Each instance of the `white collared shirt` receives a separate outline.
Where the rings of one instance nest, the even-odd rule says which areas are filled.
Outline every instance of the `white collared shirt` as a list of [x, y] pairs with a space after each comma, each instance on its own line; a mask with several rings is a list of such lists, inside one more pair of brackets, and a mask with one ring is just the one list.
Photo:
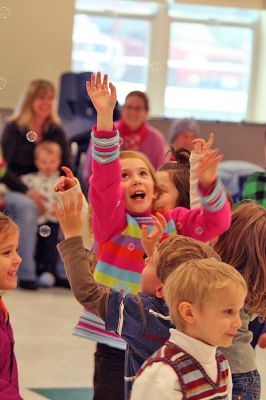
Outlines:
[[[130, 400], [181, 400], [183, 397], [179, 381], [176, 372], [168, 365], [161, 362], [157, 362], [145, 368], [144, 372], [137, 378], [133, 385], [131, 397]], [[216, 382], [218, 372], [216, 358], [216, 347], [206, 344], [183, 333], [175, 329], [170, 329], [170, 336], [169, 341], [177, 345], [197, 360], [211, 379]], [[228, 386], [228, 400], [231, 400], [232, 394], [232, 383], [230, 370], [229, 369]]]

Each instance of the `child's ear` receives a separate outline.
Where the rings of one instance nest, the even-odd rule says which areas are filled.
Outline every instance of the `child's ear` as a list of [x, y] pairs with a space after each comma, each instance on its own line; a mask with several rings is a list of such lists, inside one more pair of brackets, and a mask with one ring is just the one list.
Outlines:
[[164, 291], [163, 290], [164, 288], [162, 283], [157, 289], [155, 294], [156, 298], [162, 299], [164, 295]]
[[178, 308], [180, 315], [185, 322], [189, 324], [194, 324], [195, 322], [195, 315], [193, 306], [191, 303], [184, 301], [179, 304]]

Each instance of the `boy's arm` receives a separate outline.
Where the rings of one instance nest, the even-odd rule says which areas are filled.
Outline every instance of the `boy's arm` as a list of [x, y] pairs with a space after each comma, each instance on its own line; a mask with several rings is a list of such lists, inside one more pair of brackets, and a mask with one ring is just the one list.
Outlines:
[[184, 398], [182, 392], [180, 384], [176, 374], [172, 367], [166, 364], [167, 363], [158, 362], [147, 367], [141, 375], [137, 377], [133, 385], [130, 400], [151, 400], [162, 400], [160, 399], [169, 400], [180, 400]]
[[74, 295], [78, 302], [88, 309], [91, 312], [95, 314], [105, 321], [106, 319], [110, 289], [108, 288], [99, 287], [95, 281], [93, 275], [96, 261], [93, 256], [92, 251], [88, 254], [83, 245], [82, 236], [72, 237], [61, 242], [57, 246], [57, 248], [64, 264], [71, 288]]

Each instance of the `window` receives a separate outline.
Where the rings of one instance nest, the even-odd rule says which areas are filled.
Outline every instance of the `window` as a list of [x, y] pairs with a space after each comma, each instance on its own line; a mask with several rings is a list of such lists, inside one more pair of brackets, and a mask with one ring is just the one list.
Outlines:
[[204, 7], [197, 5], [182, 5], [174, 4], [169, 11], [169, 15], [174, 19], [171, 23], [169, 50], [167, 84], [165, 95], [165, 112], [167, 116], [175, 117], [192, 116], [199, 119], [207, 119], [237, 121], [245, 119], [247, 110], [253, 46], [253, 23], [257, 18], [257, 12], [253, 10], [238, 9], [222, 7]]
[[[163, 6], [160, 2], [115, 0], [77, 0], [73, 36], [72, 66], [74, 71], [98, 71], [107, 72], [117, 87], [118, 99], [121, 104], [130, 90], [146, 90], [150, 96], [151, 114], [156, 107], [156, 115], [171, 117], [180, 117], [191, 116], [200, 119], [238, 121], [246, 119], [250, 84], [252, 69], [253, 45], [256, 25], [258, 20], [258, 11], [241, 8], [205, 6], [167, 2]], [[169, 57], [162, 57], [158, 43], [158, 34]], [[160, 67], [153, 69], [154, 59]], [[158, 15], [164, 15], [163, 19], [158, 19]]]
[[[151, 23], [149, 19], [142, 16], [148, 17], [156, 8], [134, 2], [115, 1], [117, 2], [98, 1], [99, 7], [94, 2], [82, 0], [78, 2], [78, 6], [81, 11], [76, 14], [74, 22], [72, 64], [73, 71], [98, 71], [107, 72], [117, 87], [118, 100], [121, 104], [129, 92], [133, 90], [140, 90], [145, 91], [146, 87], [149, 61], [150, 35]], [[113, 10], [118, 9], [120, 13], [126, 10], [128, 15], [125, 18], [123, 15], [119, 16]], [[105, 10], [105, 16], [99, 15], [99, 8]], [[89, 10], [93, 14], [97, 7], [97, 15], [92, 15], [86, 14]], [[84, 11], [84, 5], [88, 6]]]

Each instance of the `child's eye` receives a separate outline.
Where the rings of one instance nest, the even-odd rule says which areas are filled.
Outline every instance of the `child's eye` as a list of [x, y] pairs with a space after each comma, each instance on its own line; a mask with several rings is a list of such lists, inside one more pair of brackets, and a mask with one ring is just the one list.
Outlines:
[[140, 176], [148, 176], [148, 173], [147, 172], [143, 170], [143, 171], [140, 172]]
[[123, 171], [121, 178], [122, 176], [122, 180], [124, 181], [128, 179], [128, 173], [124, 172]]
[[224, 311], [226, 314], [231, 315], [233, 314], [233, 310], [232, 309], [228, 309]]

